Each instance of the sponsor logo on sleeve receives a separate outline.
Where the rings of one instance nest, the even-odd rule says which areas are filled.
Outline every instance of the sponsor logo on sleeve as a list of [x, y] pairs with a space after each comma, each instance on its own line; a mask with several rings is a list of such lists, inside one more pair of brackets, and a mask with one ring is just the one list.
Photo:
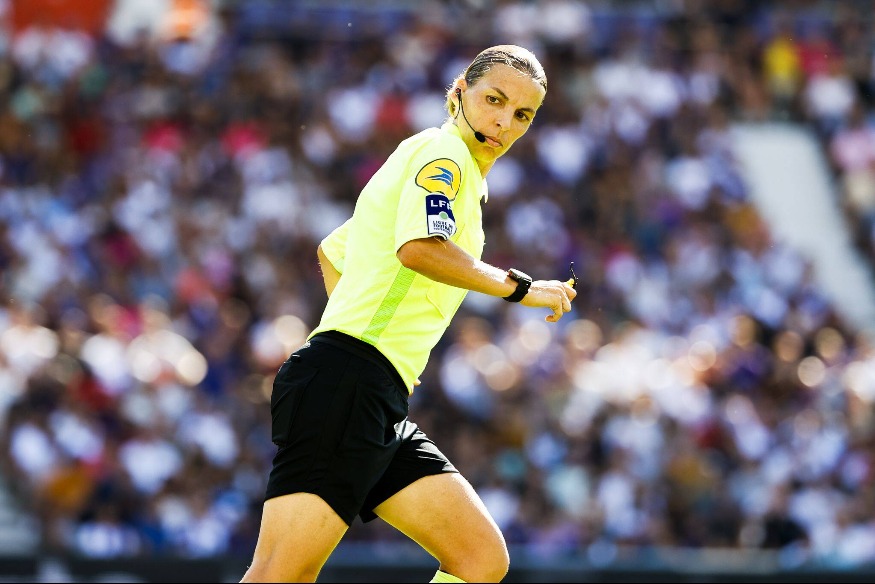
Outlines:
[[436, 235], [448, 239], [456, 233], [456, 225], [454, 216], [451, 207], [451, 202], [444, 194], [430, 194], [426, 196], [426, 211], [428, 230], [428, 235], [432, 236]]
[[432, 194], [440, 193], [448, 199], [452, 201], [459, 191], [461, 180], [461, 172], [459, 166], [451, 159], [442, 158], [433, 161], [423, 166], [421, 170], [417, 173], [415, 180], [416, 184]]

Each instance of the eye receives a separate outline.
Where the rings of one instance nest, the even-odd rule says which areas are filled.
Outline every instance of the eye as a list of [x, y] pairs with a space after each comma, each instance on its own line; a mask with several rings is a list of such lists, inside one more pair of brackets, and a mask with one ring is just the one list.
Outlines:
[[486, 98], [487, 102], [491, 104], [498, 104], [500, 100], [496, 97], [492, 95], [487, 95]]
[[517, 120], [518, 119], [527, 122], [529, 121], [529, 118], [524, 112], [520, 111], [516, 113]]

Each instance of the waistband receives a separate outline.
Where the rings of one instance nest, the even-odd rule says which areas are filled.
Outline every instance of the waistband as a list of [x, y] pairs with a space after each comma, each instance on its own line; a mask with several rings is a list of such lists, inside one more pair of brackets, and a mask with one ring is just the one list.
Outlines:
[[396, 385], [406, 399], [410, 393], [401, 376], [386, 356], [375, 347], [359, 339], [338, 331], [331, 330], [318, 333], [310, 338], [310, 342], [323, 343], [349, 352], [373, 363], [382, 369]]

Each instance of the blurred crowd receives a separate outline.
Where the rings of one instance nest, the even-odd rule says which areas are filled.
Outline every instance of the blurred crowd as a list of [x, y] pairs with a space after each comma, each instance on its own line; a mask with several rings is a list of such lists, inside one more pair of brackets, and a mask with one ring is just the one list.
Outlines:
[[[411, 401], [411, 415], [476, 487], [510, 542], [544, 555], [581, 553], [605, 563], [624, 545], [776, 549], [787, 567], [814, 560], [849, 567], [875, 561], [875, 344], [838, 315], [813, 282], [810, 264], [773, 237], [749, 199], [733, 155], [732, 121], [789, 120], [811, 125], [833, 166], [840, 204], [861, 247], [875, 266], [875, 32], [870, 11], [853, 3], [718, 1], [590, 4], [569, 0], [480, 0], [467, 2], [386, 3], [384, 11], [306, 2], [296, 18], [280, 19], [282, 2], [224, 3], [207, 35], [195, 29], [117, 38], [37, 25], [21, 32], [0, 26], [0, 454], [5, 486], [39, 522], [44, 548], [95, 557], [251, 555], [271, 459], [269, 399], [275, 369], [317, 323], [326, 299], [314, 251], [320, 239], [348, 217], [361, 188], [402, 138], [445, 120], [444, 90], [480, 50], [494, 43], [516, 43], [535, 51], [548, 72], [548, 96], [531, 129], [489, 173], [490, 197], [484, 207], [485, 261], [543, 278], [566, 278], [570, 260], [581, 280], [573, 311], [554, 326], [539, 312], [471, 292], [431, 360]], [[404, 539], [385, 523], [353, 524], [347, 539], [378, 542]]]

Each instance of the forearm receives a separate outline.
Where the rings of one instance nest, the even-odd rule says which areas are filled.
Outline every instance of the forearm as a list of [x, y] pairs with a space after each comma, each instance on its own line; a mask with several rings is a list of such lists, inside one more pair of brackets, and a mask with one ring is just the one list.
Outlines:
[[327, 294], [329, 298], [339, 280], [341, 275], [333, 265], [324, 253], [320, 245], [317, 249], [317, 256], [321, 268], [323, 279]]
[[[433, 280], [449, 285], [504, 298], [511, 295], [517, 289], [517, 283], [508, 276], [506, 271], [476, 259], [452, 242], [434, 238], [412, 240], [406, 243], [398, 250], [397, 255], [400, 262], [406, 267]], [[532, 283], [527, 293], [520, 303], [526, 306], [548, 308], [553, 312], [545, 318], [549, 322], [557, 322], [564, 313], [571, 310], [570, 302], [577, 295], [571, 284], [571, 279], [567, 282], [537, 280]]]
[[505, 270], [476, 259], [454, 243], [437, 238], [416, 239], [407, 243], [398, 251], [398, 257], [403, 265], [433, 280], [449, 285], [494, 296], [504, 297], [512, 294], [516, 287], [516, 283], [508, 277]]

